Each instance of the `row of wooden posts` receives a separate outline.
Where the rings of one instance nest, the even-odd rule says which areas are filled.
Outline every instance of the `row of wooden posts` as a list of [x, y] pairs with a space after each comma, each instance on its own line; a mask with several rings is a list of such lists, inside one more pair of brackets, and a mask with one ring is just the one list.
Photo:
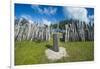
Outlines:
[[[23, 19], [21, 19], [23, 18], [19, 19], [15, 25], [14, 30], [15, 40], [20, 40], [18, 41], [25, 40], [47, 40], [45, 41], [50, 40], [51, 32], [50, 26], [43, 24], [28, 22], [24, 22], [23, 24]], [[65, 32], [62, 33], [62, 36], [66, 43], [66, 41], [84, 41], [89, 40], [93, 41], [94, 39], [94, 27], [93, 23], [87, 24], [84, 22], [78, 22], [76, 23], [69, 23], [65, 25]]]
[[25, 40], [50, 40], [50, 33], [49, 26], [43, 24], [43, 25], [36, 23], [29, 22], [27, 23], [22, 24], [24, 23], [22, 23], [23, 19], [20, 19], [16, 25], [15, 23], [15, 32], [14, 30], [15, 34], [15, 40], [20, 40], [18, 41]]
[[65, 25], [66, 30], [64, 34], [63, 32], [63, 39], [66, 41], [64, 42], [69, 41], [93, 41], [94, 39], [94, 24], [92, 23], [87, 24], [84, 22], [80, 22], [76, 23], [69, 23]]

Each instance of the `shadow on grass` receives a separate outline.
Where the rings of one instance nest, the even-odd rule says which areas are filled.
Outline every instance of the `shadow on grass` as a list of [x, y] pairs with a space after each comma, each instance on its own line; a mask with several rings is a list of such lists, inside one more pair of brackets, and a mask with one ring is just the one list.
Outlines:
[[48, 44], [45, 46], [45, 47], [49, 49], [54, 51], [53, 46]]
[[61, 43], [62, 42], [64, 42], [66, 41], [62, 38], [60, 38]]

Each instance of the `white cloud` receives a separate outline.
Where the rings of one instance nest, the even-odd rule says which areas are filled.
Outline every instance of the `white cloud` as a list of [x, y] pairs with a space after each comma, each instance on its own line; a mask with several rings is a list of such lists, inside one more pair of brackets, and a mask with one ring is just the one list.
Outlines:
[[31, 5], [32, 9], [37, 12], [41, 13], [42, 11], [42, 9], [38, 6], [40, 5]]
[[33, 23], [33, 20], [31, 16], [29, 15], [24, 14], [19, 17], [24, 18], [27, 20], [31, 23]]
[[32, 19], [32, 17], [31, 16], [26, 14], [22, 14], [20, 17], [24, 18], [28, 20]]
[[85, 8], [79, 8], [73, 7], [75, 8], [69, 7], [64, 7], [64, 11], [65, 15], [69, 18], [76, 19], [83, 21], [88, 22], [87, 11]]
[[89, 17], [88, 15], [89, 22], [92, 22], [93, 24], [94, 20], [94, 15], [90, 15]]
[[47, 24], [46, 25], [50, 26], [51, 22], [52, 21], [48, 21], [47, 19], [42, 19], [43, 24]]
[[52, 8], [51, 6], [51, 11], [50, 12], [51, 14], [55, 14], [57, 10], [57, 8]]
[[94, 19], [94, 15], [90, 15], [88, 18], [93, 20]]
[[57, 8], [50, 7], [46, 7], [40, 8], [39, 5], [32, 5], [31, 8], [32, 6], [33, 10], [42, 14], [50, 15], [54, 15], [56, 13], [57, 9]]

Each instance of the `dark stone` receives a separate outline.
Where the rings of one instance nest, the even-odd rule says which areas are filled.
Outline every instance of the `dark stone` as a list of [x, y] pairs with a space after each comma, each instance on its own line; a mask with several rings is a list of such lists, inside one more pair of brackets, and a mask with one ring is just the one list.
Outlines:
[[53, 34], [53, 49], [56, 53], [57, 52], [59, 51], [58, 42], [58, 34], [56, 33], [57, 34]]

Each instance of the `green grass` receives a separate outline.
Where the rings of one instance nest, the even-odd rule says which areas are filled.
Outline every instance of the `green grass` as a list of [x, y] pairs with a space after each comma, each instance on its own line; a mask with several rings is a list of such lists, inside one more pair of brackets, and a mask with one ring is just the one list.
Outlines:
[[63, 58], [57, 61], [53, 62], [52, 62], [46, 58], [45, 54], [45, 50], [48, 48], [45, 46], [50, 45], [51, 47], [53, 43], [52, 39], [49, 41], [24, 41], [26, 40], [22, 41], [15, 41], [15, 65], [20, 65], [35, 64], [39, 64], [52, 63], [67, 62], [83, 61], [89, 61], [94, 60], [94, 43], [93, 41], [83, 42], [60, 42], [59, 40], [59, 46], [65, 47], [67, 52], [68, 52], [69, 56], [70, 57]]

